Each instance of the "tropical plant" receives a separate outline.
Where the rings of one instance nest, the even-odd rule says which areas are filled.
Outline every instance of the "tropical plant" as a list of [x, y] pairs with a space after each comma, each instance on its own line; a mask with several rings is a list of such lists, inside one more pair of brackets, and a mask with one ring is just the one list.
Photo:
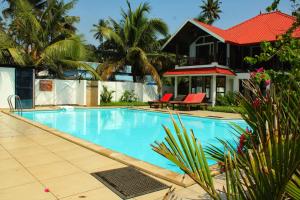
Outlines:
[[149, 19], [147, 15], [151, 10], [150, 5], [147, 3], [140, 4], [135, 11], [132, 9], [131, 4], [127, 0], [128, 10], [126, 11], [122, 10], [122, 18], [119, 22], [109, 18], [109, 23], [102, 26], [97, 26], [96, 36], [98, 35], [105, 38], [105, 43], [109, 43], [108, 47], [112, 55], [100, 66], [98, 71], [101, 75], [102, 79], [107, 80], [116, 72], [128, 65], [132, 67], [132, 74], [135, 82], [143, 79], [146, 74], [150, 74], [157, 83], [159, 88], [161, 87], [161, 82], [160, 77], [155, 68], [149, 61], [147, 57], [147, 53], [150, 52], [158, 46], [157, 38], [159, 34], [163, 35], [167, 35], [168, 31], [167, 25], [162, 20], [157, 18]]
[[218, 0], [207, 0], [205, 1], [203, 0], [202, 3], [201, 7], [200, 5], [201, 11], [201, 12], [199, 16], [198, 15], [198, 20], [205, 23], [209, 24], [213, 24], [216, 20], [220, 19], [220, 13], [222, 12], [220, 8], [221, 2]]
[[109, 91], [106, 85], [105, 87], [103, 84], [102, 89], [102, 91], [100, 95], [100, 98], [101, 102], [106, 103], [110, 103], [113, 97], [114, 96], [112, 96], [115, 91]]
[[293, 75], [288, 75], [287, 85], [280, 82], [273, 82], [269, 91], [264, 95], [258, 84], [248, 82], [247, 87], [251, 93], [250, 97], [239, 96], [241, 105], [245, 111], [242, 115], [244, 120], [247, 122], [251, 129], [245, 130], [236, 125], [233, 125], [237, 138], [237, 143], [235, 144], [218, 139], [224, 147], [218, 148], [212, 145], [206, 150], [206, 154], [211, 158], [221, 163], [224, 169], [226, 178], [226, 185], [222, 192], [218, 191], [215, 188], [203, 148], [199, 139], [195, 137], [192, 130], [190, 135], [180, 120], [181, 128], [177, 125], [176, 121], [172, 118], [174, 128], [176, 133], [172, 134], [169, 128], [164, 127], [167, 134], [165, 142], [157, 142], [153, 147], [154, 150], [168, 159], [177, 165], [208, 193], [214, 199], [221, 199], [223, 191], [227, 199], [287, 199], [291, 198], [298, 199], [300, 198], [299, 172], [300, 168], [300, 114], [298, 110], [300, 103], [300, 93], [299, 84]]
[[[14, 12], [14, 10], [16, 7], [16, 1], [14, 0], [2, 0], [4, 1], [9, 5], [7, 9], [6, 7], [2, 12], [3, 16], [6, 18], [12, 17]], [[46, 7], [47, 1], [48, 0], [28, 0], [28, 3], [37, 10], [41, 11]]]
[[138, 99], [134, 91], [134, 90], [129, 91], [127, 90], [126, 89], [120, 99], [120, 102], [136, 102]]
[[216, 105], [219, 106], [238, 106], [239, 104], [237, 97], [237, 93], [233, 92], [227, 92], [224, 96], [220, 95], [217, 96], [216, 101]]
[[[25, 0], [15, 0], [12, 12], [13, 12], [8, 31], [6, 32], [2, 32], [3, 37], [0, 38], [5, 45], [0, 45], [1, 54], [5, 56], [0, 57], [2, 63], [6, 63], [8, 61], [12, 63], [20, 63], [37, 67], [37, 69], [42, 68], [42, 69], [47, 68], [57, 73], [59, 77], [63, 78], [63, 73], [65, 69], [81, 68], [90, 72], [94, 77], [99, 78], [99, 77], [95, 70], [83, 61], [85, 60], [87, 53], [84, 43], [80, 36], [75, 35], [75, 29], [72, 24], [79, 19], [76, 17], [67, 16], [67, 12], [74, 6], [75, 1], [71, 1], [66, 4], [61, 1], [49, 0], [43, 11], [38, 13], [32, 5]], [[6, 38], [10, 42], [5, 42]]]

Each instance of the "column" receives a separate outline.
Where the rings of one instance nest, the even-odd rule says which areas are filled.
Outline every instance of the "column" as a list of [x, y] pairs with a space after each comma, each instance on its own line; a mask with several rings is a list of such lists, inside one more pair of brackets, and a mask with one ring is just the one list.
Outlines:
[[189, 76], [189, 93], [192, 93], [192, 78], [193, 77]]
[[230, 64], [230, 44], [227, 44], [226, 53], [226, 66], [229, 66]]
[[212, 106], [214, 107], [216, 103], [216, 75], [213, 75], [212, 78], [211, 91], [212, 99], [211, 97], [212, 101]]
[[177, 97], [178, 93], [178, 77], [177, 76], [173, 77], [175, 78], [174, 87], [174, 91], [175, 99]]

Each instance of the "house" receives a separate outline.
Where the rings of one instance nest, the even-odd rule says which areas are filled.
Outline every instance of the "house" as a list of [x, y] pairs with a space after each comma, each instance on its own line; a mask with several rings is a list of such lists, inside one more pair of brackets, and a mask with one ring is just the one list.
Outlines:
[[[242, 88], [242, 80], [250, 78], [250, 71], [254, 69], [262, 66], [266, 68], [283, 68], [288, 66], [281, 63], [275, 58], [266, 63], [261, 63], [260, 66], [251, 66], [244, 61], [244, 57], [256, 55], [260, 53], [260, 44], [264, 41], [268, 41], [272, 42], [277, 40], [278, 36], [284, 34], [292, 25], [296, 19], [292, 16], [283, 13], [278, 11], [260, 14], [239, 24], [225, 30], [201, 22], [194, 19], [187, 21], [164, 45], [162, 49], [163, 51], [176, 54], [177, 60], [177, 66], [172, 70], [166, 72], [163, 77], [171, 77], [174, 81], [174, 90], [175, 96], [189, 93], [206, 92], [207, 101], [215, 105], [217, 95], [223, 95], [229, 91], [240, 91]], [[300, 27], [292, 35], [297, 38], [300, 38]]]

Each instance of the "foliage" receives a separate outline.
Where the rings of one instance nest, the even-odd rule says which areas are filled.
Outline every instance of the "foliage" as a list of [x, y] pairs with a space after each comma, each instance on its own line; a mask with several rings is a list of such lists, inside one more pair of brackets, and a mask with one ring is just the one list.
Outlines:
[[87, 51], [84, 43], [81, 37], [75, 34], [76, 29], [74, 23], [78, 22], [79, 18], [75, 16], [70, 16], [67, 14], [73, 7], [76, 1], [74, 0], [65, 3], [62, 1], [50, 0], [45, 4], [40, 4], [45, 1], [14, 0], [16, 1], [10, 1], [8, 25], [8, 31], [2, 31], [0, 39], [0, 61], [3, 63], [28, 65], [37, 67], [37, 69], [49, 69], [52, 71], [56, 72], [59, 77], [63, 78], [63, 72], [67, 69], [72, 69], [77, 68], [84, 69], [90, 72], [95, 78], [100, 78], [99, 77], [95, 70], [90, 66], [83, 62], [87, 56]]
[[120, 106], [123, 107], [123, 106], [127, 107], [128, 106], [148, 106], [148, 103], [142, 102], [118, 102], [102, 103], [102, 101], [100, 106], [103, 107], [108, 107], [113, 106], [111, 107], [118, 106], [116, 107]]
[[206, 110], [217, 112], [233, 113], [242, 113], [244, 112], [242, 108], [239, 106], [216, 106], [212, 107], [210, 106], [206, 108], [208, 109]]
[[103, 102], [104, 103], [110, 103], [113, 97], [114, 96], [112, 96], [115, 91], [109, 91], [107, 87], [103, 85], [102, 88], [103, 89], [100, 95], [101, 103]]
[[233, 92], [227, 92], [224, 96], [220, 95], [217, 96], [216, 101], [216, 105], [219, 106], [238, 106], [239, 104], [239, 103], [237, 99], [237, 93]]
[[136, 102], [138, 99], [134, 91], [134, 90], [129, 91], [127, 90], [126, 89], [120, 99], [120, 102]]
[[128, 9], [127, 11], [121, 10], [122, 19], [118, 21], [111, 19], [102, 22], [97, 25], [94, 30], [96, 37], [100, 39], [105, 38], [103, 45], [107, 45], [109, 53], [108, 59], [102, 65], [97, 68], [103, 80], [107, 80], [116, 72], [128, 65], [132, 67], [132, 74], [135, 81], [141, 81], [146, 74], [151, 74], [153, 78], [157, 83], [159, 88], [161, 88], [161, 81], [156, 69], [148, 60], [147, 53], [152, 51], [159, 45], [157, 41], [159, 35], [167, 36], [168, 30], [167, 25], [162, 20], [157, 18], [149, 19], [147, 15], [151, 10], [149, 3], [142, 3], [134, 10], [132, 9], [131, 4], [127, 0]]
[[204, 1], [204, 0], [202, 1], [202, 5], [200, 7], [202, 11], [201, 12], [199, 16], [198, 15], [198, 20], [205, 23], [209, 24], [213, 24], [217, 19], [221, 19], [220, 18], [219, 14], [222, 12], [220, 8], [221, 2], [218, 0], [208, 0]]
[[[300, 91], [299, 84], [293, 75], [288, 75], [288, 84], [276, 82], [272, 82], [269, 92], [265, 94], [260, 89], [259, 85], [249, 82], [247, 87], [251, 93], [250, 97], [239, 96], [241, 106], [245, 111], [242, 115], [244, 120], [247, 122], [251, 129], [245, 130], [236, 125], [233, 125], [238, 143], [236, 145], [226, 141], [218, 140], [224, 146], [220, 148], [212, 145], [208, 148], [206, 153], [212, 158], [219, 162], [223, 163], [225, 169], [226, 185], [223, 191], [226, 195], [227, 199], [287, 199], [291, 197], [299, 199], [300, 189], [299, 185], [300, 153], [300, 139], [299, 135], [300, 125], [300, 114], [298, 110], [300, 103]], [[167, 134], [165, 142], [157, 142], [153, 147], [154, 150], [174, 163], [178, 166], [193, 179], [214, 199], [221, 199], [221, 193], [215, 190], [200, 141], [199, 138], [195, 138], [193, 131], [189, 134], [181, 122], [181, 128], [180, 129], [174, 119], [172, 118], [176, 134], [172, 134], [169, 128], [164, 127]], [[285, 90], [281, 90], [284, 86]]]

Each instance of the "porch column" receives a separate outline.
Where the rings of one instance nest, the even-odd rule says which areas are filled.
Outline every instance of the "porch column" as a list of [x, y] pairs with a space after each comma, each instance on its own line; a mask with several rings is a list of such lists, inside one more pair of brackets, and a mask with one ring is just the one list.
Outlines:
[[216, 75], [213, 75], [212, 78], [211, 90], [212, 100], [212, 106], [214, 107], [216, 103]]
[[175, 78], [174, 85], [174, 91], [175, 99], [177, 97], [178, 93], [178, 77], [177, 76], [173, 77]]
[[191, 89], [192, 91], [192, 78], [193, 77], [189, 76], [189, 93], [192, 93]]

